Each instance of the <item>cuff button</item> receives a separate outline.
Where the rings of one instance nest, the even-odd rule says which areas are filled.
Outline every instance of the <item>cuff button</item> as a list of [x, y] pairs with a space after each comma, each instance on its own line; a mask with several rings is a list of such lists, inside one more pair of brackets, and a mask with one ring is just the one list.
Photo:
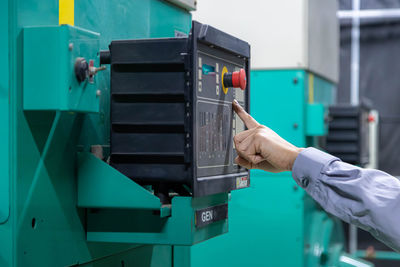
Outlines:
[[309, 182], [309, 178], [303, 178], [301, 181], [302, 186], [305, 188], [308, 186], [310, 181]]

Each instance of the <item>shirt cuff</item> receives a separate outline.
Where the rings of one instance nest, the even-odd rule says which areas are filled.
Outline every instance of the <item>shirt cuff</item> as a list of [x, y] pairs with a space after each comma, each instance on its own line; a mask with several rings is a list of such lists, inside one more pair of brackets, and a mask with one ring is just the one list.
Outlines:
[[321, 176], [323, 168], [328, 165], [332, 162], [340, 159], [312, 147], [310, 147], [303, 150], [297, 157], [294, 163], [292, 170], [292, 175], [295, 180], [297, 184], [308, 191], [315, 186], [316, 182]]

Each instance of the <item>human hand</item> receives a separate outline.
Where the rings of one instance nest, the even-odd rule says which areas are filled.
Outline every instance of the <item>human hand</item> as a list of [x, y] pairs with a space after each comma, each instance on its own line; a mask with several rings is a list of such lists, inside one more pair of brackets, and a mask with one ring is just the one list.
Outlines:
[[235, 162], [240, 165], [248, 169], [261, 169], [270, 172], [276, 172], [291, 171], [296, 158], [302, 149], [295, 146], [286, 141], [273, 131], [267, 127], [260, 124], [245, 111], [235, 99], [232, 104], [234, 110], [244, 123], [248, 129], [238, 134], [234, 137], [234, 142], [238, 156], [236, 157]]

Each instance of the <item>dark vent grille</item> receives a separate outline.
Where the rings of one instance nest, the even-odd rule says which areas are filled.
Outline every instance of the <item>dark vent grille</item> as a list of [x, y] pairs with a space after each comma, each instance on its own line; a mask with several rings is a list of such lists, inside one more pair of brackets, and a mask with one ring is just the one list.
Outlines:
[[368, 152], [368, 137], [369, 133], [368, 126], [368, 121], [367, 119], [369, 110], [366, 109], [359, 106], [334, 106], [329, 108], [329, 114], [330, 118], [328, 135], [326, 141], [326, 151], [331, 154], [339, 158], [343, 161], [352, 164], [363, 166], [368, 163], [369, 157]]
[[[188, 96], [184, 94], [190, 91], [185, 88], [185, 80], [187, 69], [186, 58], [187, 41], [182, 39], [157, 42], [149, 41], [149, 45], [143, 45], [143, 41], [120, 41], [112, 42], [110, 46], [111, 58], [111, 127], [111, 164], [130, 178], [148, 183], [164, 179], [170, 182], [185, 182], [188, 176], [189, 167], [187, 158], [185, 137], [188, 130], [185, 121], [187, 111], [185, 107], [185, 100]], [[148, 62], [149, 46], [152, 48], [153, 62]], [[118, 56], [123, 53], [123, 57]]]

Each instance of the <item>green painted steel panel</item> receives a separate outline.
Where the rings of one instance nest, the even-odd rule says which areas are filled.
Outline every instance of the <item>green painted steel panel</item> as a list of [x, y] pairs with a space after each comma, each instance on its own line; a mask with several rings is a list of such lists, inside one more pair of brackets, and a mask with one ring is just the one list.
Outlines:
[[298, 146], [305, 146], [305, 114], [306, 94], [305, 89], [307, 85], [307, 73], [302, 70], [283, 70], [261, 71], [252, 71], [250, 80], [251, 86], [251, 92], [250, 96], [251, 110], [252, 115], [262, 124], [267, 126], [292, 143]]
[[23, 34], [24, 43], [23, 52], [23, 102], [24, 110], [54, 110], [78, 112], [92, 112], [97, 113], [99, 110], [99, 99], [102, 95], [98, 95], [96, 82], [97, 78], [95, 74], [92, 83], [87, 79], [80, 84], [76, 78], [74, 69], [75, 61], [78, 57], [85, 58], [88, 64], [90, 60], [94, 61], [94, 66], [99, 66], [99, 34], [74, 27], [66, 25], [61, 26], [35, 27], [28, 27], [24, 29]]
[[325, 118], [327, 118], [326, 110], [323, 104], [319, 103], [310, 103], [306, 104], [306, 135], [309, 136], [323, 136], [327, 134], [327, 126]]
[[78, 187], [77, 185], [78, 195], [77, 206], [84, 208], [101, 208], [132, 209], [142, 209], [161, 210], [161, 204], [160, 199], [153, 194], [131, 180], [109, 165], [88, 152], [83, 152], [78, 154]]
[[172, 266], [173, 261], [172, 256], [172, 246], [141, 246], [136, 248], [120, 252], [118, 256], [114, 255], [107, 256], [100, 260], [80, 265], [78, 266], [87, 267], [140, 267], [165, 267]]
[[[314, 74], [307, 73], [308, 76], [313, 75], [314, 100], [314, 103], [321, 103], [326, 107], [327, 107], [331, 104], [337, 103], [336, 102], [336, 93], [337, 89], [336, 85]], [[308, 98], [309, 90], [306, 90], [306, 97], [308, 101]], [[307, 88], [309, 87], [308, 83], [309, 79], [307, 78], [306, 83], [307, 81]]]
[[0, 113], [0, 123], [1, 125], [0, 136], [2, 152], [0, 156], [0, 168], [1, 172], [0, 179], [0, 223], [4, 223], [9, 217], [9, 193], [10, 189], [9, 182], [9, 130], [10, 130], [9, 123], [9, 48], [8, 41], [9, 43], [8, 34], [8, 1], [2, 1], [0, 4], [0, 34], [2, 37], [0, 40]]
[[7, 0], [5, 1], [0, 1], [0, 33], [1, 37], [0, 42], [0, 121], [1, 125], [0, 136], [0, 145], [2, 152], [0, 156], [0, 168], [1, 172], [0, 177], [0, 240], [2, 241], [0, 247], [0, 266], [11, 266], [13, 262], [12, 257], [13, 242], [12, 239], [12, 214], [10, 217], [10, 198], [12, 195], [10, 179], [12, 166], [12, 156], [11, 151], [12, 133], [10, 117], [10, 103], [9, 99], [10, 95], [10, 70], [11, 66], [9, 58], [10, 58], [9, 33], [9, 5]]
[[228, 194], [219, 194], [210, 196], [198, 198], [184, 197], [174, 197], [171, 204], [172, 212], [170, 217], [158, 218], [155, 220], [154, 216], [151, 212], [130, 210], [99, 210], [88, 214], [87, 233], [87, 237], [89, 241], [122, 243], [159, 244], [190, 245], [198, 243], [213, 237], [227, 232], [228, 228], [228, 224], [227, 220], [221, 220], [203, 227], [195, 227], [195, 211], [217, 205], [228, 203]]
[[[11, 202], [9, 221], [0, 225], [0, 266], [65, 266], [88, 263], [87, 266], [111, 266], [115, 263], [121, 264], [123, 259], [127, 259], [125, 266], [129, 263], [145, 266], [172, 266], [172, 246], [143, 246], [107, 243], [87, 242], [85, 234], [85, 210], [77, 207], [76, 154], [77, 150], [88, 151], [92, 144], [104, 145], [107, 151], [109, 131], [109, 97], [100, 97], [100, 114], [86, 115], [66, 112], [46, 111], [23, 111], [23, 27], [58, 26], [58, 1], [47, 1], [27, 0], [5, 1], [0, 3], [2, 15], [0, 19], [9, 22], [0, 24], [2, 36], [9, 32], [9, 50], [1, 49], [1, 55], [9, 54], [9, 82], [7, 82], [7, 72], [1, 72], [0, 87], [2, 101], [8, 101], [9, 105], [0, 105], [3, 110], [2, 116], [10, 112], [9, 126], [3, 124], [3, 130], [0, 134], [9, 134], [9, 143], [4, 146], [10, 148], [10, 154], [2, 153], [5, 159], [0, 162], [9, 166], [11, 186], [10, 195]], [[100, 33], [100, 47], [105, 50], [112, 39], [119, 39], [175, 36], [175, 30], [189, 32], [191, 21], [190, 13], [159, 0], [123, 0], [119, 1], [99, 0], [75, 1], [75, 25], [91, 31]], [[98, 74], [97, 85], [103, 96], [109, 95], [109, 70]], [[2, 37], [0, 44], [1, 48], [8, 42]], [[9, 84], [10, 94], [3, 90]]]

